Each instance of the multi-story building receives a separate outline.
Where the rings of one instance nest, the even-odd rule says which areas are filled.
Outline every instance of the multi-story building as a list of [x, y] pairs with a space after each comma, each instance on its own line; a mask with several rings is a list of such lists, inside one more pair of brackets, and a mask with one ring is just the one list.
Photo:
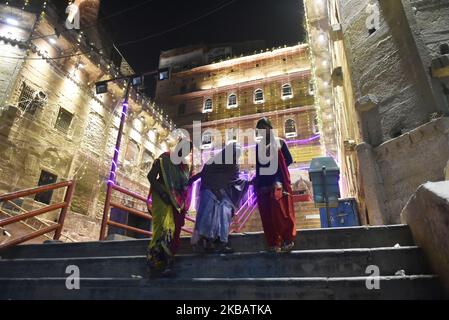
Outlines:
[[[65, 5], [60, 1], [23, 1], [19, 0], [0, 5], [0, 111], [0, 193], [66, 180], [76, 180], [77, 184], [70, 213], [65, 226], [65, 233], [76, 239], [98, 239], [99, 219], [103, 210], [106, 182], [108, 178], [120, 121], [121, 105], [125, 85], [122, 81], [110, 84], [107, 94], [95, 95], [95, 82], [116, 77], [133, 71], [100, 28], [93, 28], [100, 1], [78, 1], [81, 12], [81, 30], [69, 30], [58, 22], [65, 20]], [[149, 186], [146, 176], [154, 158], [169, 148], [167, 138], [173, 126], [146, 97], [133, 90], [130, 99], [130, 108], [123, 137], [117, 178], [119, 184], [146, 195]], [[19, 205], [28, 210], [59, 199], [63, 196], [58, 193], [52, 195], [47, 193], [32, 199], [24, 199]], [[91, 26], [83, 31], [83, 26]]]
[[[309, 47], [306, 43], [293, 46], [269, 49], [238, 56], [233, 55], [233, 47], [206, 47], [200, 46], [183, 48], [162, 52], [160, 59], [160, 71], [156, 94], [156, 103], [161, 106], [179, 127], [185, 129], [192, 135], [194, 128], [194, 122], [201, 122], [201, 139], [202, 163], [210, 158], [211, 154], [228, 142], [237, 141], [245, 148], [241, 168], [251, 174], [255, 168], [255, 146], [257, 138], [254, 130], [259, 119], [266, 117], [270, 119], [279, 137], [286, 140], [294, 159], [294, 163], [290, 168], [295, 191], [304, 190], [308, 179], [308, 169], [311, 159], [323, 155], [315, 107], [315, 86], [312, 80]], [[312, 214], [309, 218], [316, 222], [313, 226], [319, 226], [319, 218]]]
[[[254, 133], [239, 137], [238, 133], [244, 133], [249, 129], [254, 130], [258, 120], [263, 117], [270, 118], [280, 137], [286, 140], [289, 145], [295, 161], [292, 171], [305, 169], [312, 158], [322, 154], [319, 131], [317, 126], [314, 99], [314, 86], [311, 79], [308, 45], [300, 44], [294, 46], [267, 50], [244, 56], [228, 58], [220, 61], [212, 62], [202, 57], [210, 56], [210, 52], [218, 51], [232, 54], [232, 47], [207, 49], [203, 47], [171, 50], [161, 54], [160, 63], [161, 72], [156, 91], [156, 103], [164, 108], [171, 119], [180, 127], [192, 132], [194, 121], [201, 121], [202, 134], [202, 148], [206, 152], [218, 148], [225, 143], [237, 140], [245, 147], [249, 154], [255, 143], [256, 137]], [[255, 169], [248, 159], [242, 163], [247, 170]], [[184, 69], [179, 66], [190, 65], [192, 60], [197, 64], [192, 68]]]

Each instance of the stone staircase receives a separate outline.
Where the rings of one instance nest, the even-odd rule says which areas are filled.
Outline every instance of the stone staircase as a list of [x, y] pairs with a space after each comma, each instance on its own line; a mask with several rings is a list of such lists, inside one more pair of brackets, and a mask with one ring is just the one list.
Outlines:
[[[176, 261], [177, 278], [172, 279], [148, 279], [144, 255], [148, 240], [110, 241], [86, 243], [52, 244], [20, 246], [0, 254], [0, 299], [172, 299], [199, 300], [222, 299], [438, 299], [445, 298], [438, 278], [431, 273], [420, 248], [415, 246], [407, 225], [347, 228], [343, 229], [299, 230], [295, 251], [288, 254], [264, 253], [263, 233], [240, 234], [231, 236], [231, 244], [237, 253], [225, 255], [204, 255], [192, 253], [188, 238], [183, 238], [181, 251]], [[66, 289], [66, 268], [72, 264], [80, 269], [80, 290], [70, 290]], [[367, 290], [366, 282], [373, 283], [366, 271], [371, 264], [380, 268], [379, 289]]]

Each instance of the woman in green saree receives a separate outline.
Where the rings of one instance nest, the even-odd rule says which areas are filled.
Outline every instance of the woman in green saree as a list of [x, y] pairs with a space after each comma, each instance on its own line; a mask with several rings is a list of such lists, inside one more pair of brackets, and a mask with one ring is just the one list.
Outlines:
[[[188, 186], [191, 170], [184, 158], [179, 164], [175, 164], [172, 159], [171, 154], [168, 152], [161, 155], [154, 163], [148, 175], [148, 179], [151, 185], [150, 194], [152, 198], [152, 238], [147, 253], [147, 257], [151, 272], [156, 273], [162, 272], [162, 276], [168, 277], [173, 275], [173, 268], [174, 256], [179, 248], [181, 229], [185, 222], [185, 215], [190, 205], [190, 191]], [[181, 141], [176, 148], [178, 159], [182, 159], [182, 152], [186, 153], [186, 146], [189, 154], [193, 151], [191, 142]]]

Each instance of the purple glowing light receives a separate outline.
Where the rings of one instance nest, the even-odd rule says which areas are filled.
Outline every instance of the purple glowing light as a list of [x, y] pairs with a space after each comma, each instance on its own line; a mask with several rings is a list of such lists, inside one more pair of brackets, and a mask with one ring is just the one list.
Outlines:
[[198, 189], [201, 179], [200, 179], [196, 181], [195, 181], [192, 186], [191, 204], [191, 207], [189, 208], [196, 210], [197, 206], [197, 193]]
[[[320, 139], [322, 135], [318, 134], [305, 139], [297, 140], [288, 140], [285, 142], [289, 145], [306, 145], [316, 141]], [[247, 145], [242, 147], [243, 150], [251, 149], [256, 147], [256, 144], [250, 144], [252, 145]], [[203, 154], [209, 154], [216, 151], [215, 149], [208, 149], [210, 150], [202, 151]]]
[[[321, 135], [319, 134], [306, 139], [298, 140], [287, 140], [286, 143], [290, 145], [290, 144], [301, 145], [306, 145], [319, 139], [320, 139]], [[256, 144], [252, 144], [254, 145], [249, 145], [242, 148], [244, 149], [255, 148], [256, 146]]]
[[307, 144], [317, 140], [320, 139], [321, 136], [320, 133], [309, 138], [300, 140], [293, 140], [287, 141], [287, 144]]
[[[111, 165], [110, 175], [109, 179], [108, 184], [111, 183], [115, 184], [116, 175], [116, 171], [118, 167], [118, 165], [117, 164], [120, 152], [119, 145], [120, 147], [121, 132], [119, 132], [119, 134], [116, 146], [114, 149], [114, 156], [112, 160], [112, 167]], [[125, 119], [127, 115], [127, 111], [129, 106], [128, 102], [125, 100], [122, 105], [122, 110], [121, 114], [122, 116], [120, 129], [122, 129]]]

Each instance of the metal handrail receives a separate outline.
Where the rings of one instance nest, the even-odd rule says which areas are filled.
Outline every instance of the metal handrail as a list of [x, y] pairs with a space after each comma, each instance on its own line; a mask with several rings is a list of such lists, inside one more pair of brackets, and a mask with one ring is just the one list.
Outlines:
[[[118, 203], [111, 200], [111, 197], [107, 198], [105, 204], [105, 209], [103, 213], [102, 223], [100, 231], [100, 235], [99, 240], [102, 241], [106, 239], [106, 235], [107, 227], [111, 226], [123, 229], [148, 236], [152, 237], [152, 232], [147, 230], [142, 229], [133, 227], [110, 220], [110, 208], [116, 208], [125, 211], [133, 215], [150, 221], [153, 219], [151, 213], [149, 200], [148, 198], [137, 193], [129, 190], [123, 187], [117, 185], [110, 181], [107, 183], [111, 184], [111, 190], [121, 193], [128, 196], [145, 203], [147, 205], [149, 213], [144, 212]], [[190, 234], [194, 233], [191, 229], [187, 228], [182, 228], [182, 232], [183, 231]], [[186, 221], [187, 220], [194, 222], [196, 221], [193, 218], [186, 217]]]
[[0, 195], [0, 203], [9, 201], [49, 191], [53, 191], [58, 189], [67, 188], [63, 203], [57, 203], [35, 210], [1, 220], [0, 221], [0, 227], [4, 227], [11, 224], [19, 222], [53, 211], [61, 209], [58, 221], [54, 226], [50, 226], [23, 236], [0, 245], [0, 250], [2, 250], [37, 238], [51, 232], [55, 231], [53, 239], [55, 240], [59, 240], [61, 236], [63, 227], [73, 196], [75, 185], [75, 181], [67, 181], [24, 190], [2, 195]]

